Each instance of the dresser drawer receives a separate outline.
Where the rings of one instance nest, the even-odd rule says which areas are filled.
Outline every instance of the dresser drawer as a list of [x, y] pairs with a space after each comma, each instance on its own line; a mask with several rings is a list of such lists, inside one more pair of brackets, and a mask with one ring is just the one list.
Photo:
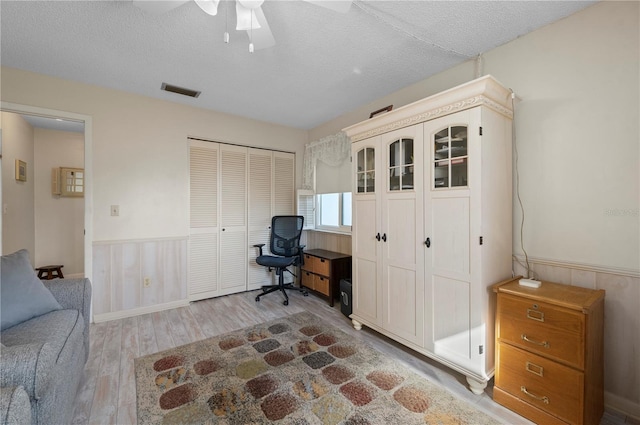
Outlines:
[[553, 358], [582, 370], [584, 369], [584, 319], [584, 315], [578, 312], [549, 304], [516, 297], [506, 294], [498, 294], [498, 300], [497, 317], [499, 321], [497, 332], [498, 341], [507, 342], [538, 354]]
[[317, 258], [316, 256], [316, 260], [314, 264], [314, 272], [321, 275], [329, 277], [330, 275], [330, 261], [326, 259], [322, 258]]
[[315, 275], [308, 271], [303, 271], [302, 274], [302, 285], [309, 288], [313, 289], [314, 287], [314, 283]]
[[504, 343], [499, 343], [496, 352], [496, 365], [495, 386], [525, 402], [549, 413], [569, 423], [574, 424], [582, 423], [584, 374], [572, 368], [547, 359]]
[[308, 254], [304, 254], [304, 264], [302, 265], [302, 269], [307, 271], [314, 272], [314, 268], [315, 264], [318, 259], [317, 257], [312, 256]]
[[328, 296], [329, 294], [329, 279], [325, 277], [317, 275], [315, 275], [314, 284], [314, 290]]

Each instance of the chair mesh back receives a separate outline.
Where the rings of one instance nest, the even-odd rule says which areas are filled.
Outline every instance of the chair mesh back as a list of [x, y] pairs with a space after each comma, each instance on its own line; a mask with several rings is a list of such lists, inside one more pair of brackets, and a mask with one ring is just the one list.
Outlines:
[[270, 244], [270, 250], [273, 255], [289, 257], [295, 256], [299, 254], [299, 244], [304, 220], [304, 216], [274, 216], [272, 220]]

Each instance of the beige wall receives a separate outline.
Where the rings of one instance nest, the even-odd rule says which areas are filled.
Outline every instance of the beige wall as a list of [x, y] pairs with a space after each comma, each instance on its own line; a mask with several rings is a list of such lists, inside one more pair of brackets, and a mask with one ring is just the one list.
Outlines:
[[[536, 278], [607, 290], [605, 320], [606, 401], [608, 405], [638, 417], [640, 413], [640, 304], [640, 132], [639, 128], [640, 80], [640, 2], [607, 2], [596, 4], [574, 15], [483, 54], [481, 74], [490, 74], [515, 91], [519, 98], [515, 116], [521, 194], [525, 210], [524, 243]], [[317, 140], [367, 118], [370, 112], [390, 104], [399, 107], [475, 78], [476, 62], [470, 61], [461, 65], [370, 103], [310, 131], [310, 140]], [[514, 195], [514, 254], [522, 255], [520, 233], [521, 213]], [[521, 274], [524, 270], [516, 264], [516, 271]]]
[[83, 275], [84, 267], [84, 198], [62, 197], [51, 193], [51, 169], [57, 167], [84, 168], [84, 134], [36, 128], [34, 132], [34, 143], [35, 157], [34, 161], [35, 185], [35, 241], [36, 249], [35, 262], [37, 266], [52, 264], [64, 264], [63, 272], [65, 276], [76, 275]]
[[[93, 125], [92, 142], [93, 154], [87, 167], [92, 167], [93, 175], [93, 224], [94, 241], [131, 240], [187, 236], [188, 194], [187, 136], [224, 142], [296, 152], [296, 178], [299, 186], [304, 145], [307, 141], [307, 132], [212, 111], [32, 73], [4, 67], [1, 74], [2, 101], [7, 102], [69, 112], [91, 116]], [[110, 217], [110, 205], [120, 205], [120, 217]]]
[[[490, 74], [515, 91], [520, 100], [516, 107], [516, 133], [519, 156], [520, 185], [526, 216], [524, 240], [528, 254], [534, 257], [625, 270], [640, 274], [640, 176], [638, 171], [639, 147], [639, 59], [640, 45], [639, 2], [601, 2], [569, 17], [483, 54], [483, 74]], [[373, 102], [310, 131], [310, 140], [317, 140], [367, 118], [370, 112], [392, 103], [396, 108], [475, 78], [476, 61], [470, 61]], [[514, 196], [514, 250], [520, 254], [520, 211]]]
[[[34, 226], [35, 221], [34, 214], [34, 132], [32, 126], [19, 115], [1, 112], [0, 114], [2, 134], [2, 254], [8, 254], [24, 248], [29, 250], [31, 262], [35, 265], [36, 248]], [[27, 182], [15, 181], [15, 162], [16, 158], [27, 163]]]

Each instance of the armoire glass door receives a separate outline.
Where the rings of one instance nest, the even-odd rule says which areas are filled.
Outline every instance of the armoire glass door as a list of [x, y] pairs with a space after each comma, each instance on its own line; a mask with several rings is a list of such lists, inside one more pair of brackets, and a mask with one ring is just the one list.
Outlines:
[[434, 189], [458, 187], [464, 187], [468, 186], [468, 139], [466, 126], [449, 126], [436, 133], [432, 141], [433, 151], [433, 185]]

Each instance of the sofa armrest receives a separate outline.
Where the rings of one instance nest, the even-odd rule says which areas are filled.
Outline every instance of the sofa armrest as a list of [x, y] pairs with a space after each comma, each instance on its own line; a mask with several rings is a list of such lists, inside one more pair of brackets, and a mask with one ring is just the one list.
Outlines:
[[0, 387], [22, 386], [31, 399], [40, 399], [46, 392], [50, 383], [50, 372], [54, 369], [56, 360], [56, 354], [50, 344], [46, 343], [32, 343], [14, 346], [4, 346], [1, 353], [2, 359], [0, 363]]
[[91, 297], [92, 289], [90, 280], [87, 278], [78, 278], [74, 279], [65, 279], [43, 280], [43, 284], [47, 287], [61, 306], [65, 309], [71, 309], [78, 310], [82, 313], [84, 322], [84, 343], [86, 356], [85, 357], [85, 362], [89, 352], [89, 342], [91, 314]]
[[31, 424], [31, 406], [28, 394], [26, 392], [23, 387], [19, 386], [15, 387], [0, 387], [0, 424], [5, 425], [26, 425]]

